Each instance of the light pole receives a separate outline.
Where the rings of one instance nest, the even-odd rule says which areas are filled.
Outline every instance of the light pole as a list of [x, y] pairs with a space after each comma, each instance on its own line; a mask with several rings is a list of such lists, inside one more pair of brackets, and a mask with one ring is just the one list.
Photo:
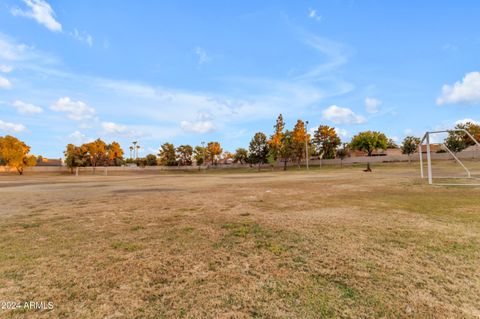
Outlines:
[[309, 160], [308, 143], [308, 126], [309, 122], [307, 121], [305, 121], [305, 128], [306, 132], [305, 141], [305, 146], [306, 164], [306, 169], [309, 170]]

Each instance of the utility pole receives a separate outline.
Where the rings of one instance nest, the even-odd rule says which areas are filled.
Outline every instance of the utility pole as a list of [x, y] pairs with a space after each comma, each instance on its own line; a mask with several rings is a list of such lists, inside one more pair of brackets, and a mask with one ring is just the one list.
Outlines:
[[309, 170], [309, 160], [308, 143], [308, 126], [309, 122], [307, 121], [305, 121], [305, 128], [306, 132], [305, 141], [305, 146], [306, 164], [306, 169]]

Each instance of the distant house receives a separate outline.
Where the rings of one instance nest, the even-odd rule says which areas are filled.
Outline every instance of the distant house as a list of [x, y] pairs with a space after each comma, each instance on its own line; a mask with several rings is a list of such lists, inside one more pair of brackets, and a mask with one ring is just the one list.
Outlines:
[[50, 159], [39, 156], [37, 159], [37, 166], [63, 166], [63, 160], [61, 159]]

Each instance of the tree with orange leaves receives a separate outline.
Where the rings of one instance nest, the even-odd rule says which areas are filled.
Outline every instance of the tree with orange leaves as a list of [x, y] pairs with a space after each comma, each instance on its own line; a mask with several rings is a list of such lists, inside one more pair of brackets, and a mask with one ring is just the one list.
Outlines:
[[30, 152], [30, 147], [23, 142], [12, 136], [8, 135], [4, 137], [0, 137], [0, 162], [10, 167], [15, 168], [20, 175], [22, 175], [25, 167], [32, 166], [36, 166], [36, 160], [35, 156], [27, 154]]
[[115, 142], [113, 142], [107, 146], [107, 158], [109, 165], [111, 165], [120, 166], [122, 162], [124, 153], [119, 143], [114, 141]]
[[209, 142], [207, 145], [207, 155], [212, 164], [214, 164], [214, 163], [222, 153], [223, 150], [222, 149], [219, 142]]
[[285, 123], [284, 123], [282, 114], [279, 114], [276, 123], [274, 127], [275, 130], [273, 135], [272, 135], [268, 141], [268, 145], [270, 152], [275, 160], [280, 156], [283, 143], [285, 135], [284, 131]]
[[324, 125], [320, 125], [316, 131], [315, 129], [313, 141], [317, 149], [317, 150], [321, 155], [323, 159], [331, 159], [335, 158], [336, 151], [337, 147], [342, 143], [336, 132], [335, 128]]
[[292, 143], [293, 155], [294, 159], [296, 159], [298, 167], [300, 167], [300, 163], [305, 157], [305, 152], [306, 144], [308, 145], [310, 141], [310, 134], [307, 133], [304, 122], [299, 119], [296, 124], [292, 132]]

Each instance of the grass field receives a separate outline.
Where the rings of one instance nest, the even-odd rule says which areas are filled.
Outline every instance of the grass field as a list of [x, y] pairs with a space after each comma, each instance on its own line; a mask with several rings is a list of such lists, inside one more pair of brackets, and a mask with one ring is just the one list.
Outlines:
[[0, 175], [0, 301], [52, 301], [55, 309], [47, 311], [18, 310], [0, 310], [0, 318], [339, 318], [478, 318], [480, 314], [480, 188], [428, 186], [418, 178], [418, 166], [405, 164], [375, 165], [373, 173], [363, 173], [359, 167], [314, 169], [310, 171], [272, 172], [217, 171], [204, 173], [149, 174], [106, 176]]

